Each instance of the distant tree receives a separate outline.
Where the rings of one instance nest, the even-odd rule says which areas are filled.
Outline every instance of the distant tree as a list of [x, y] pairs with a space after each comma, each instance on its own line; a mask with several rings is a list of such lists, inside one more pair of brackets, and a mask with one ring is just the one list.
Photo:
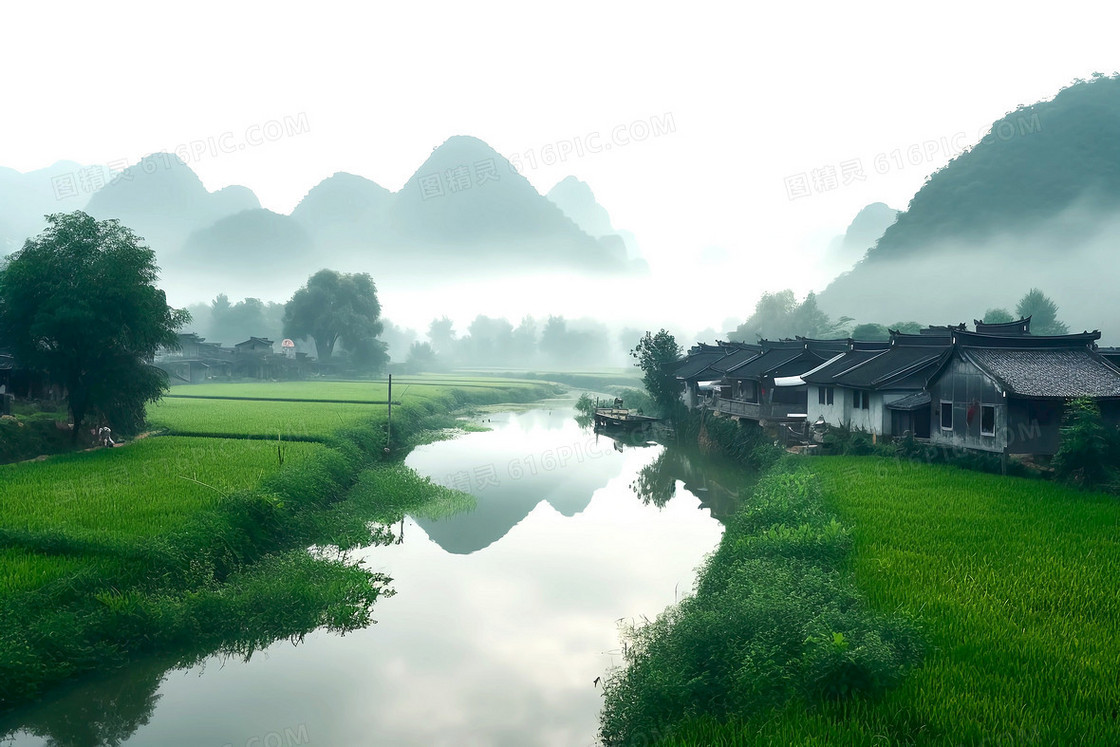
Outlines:
[[512, 347], [511, 351], [515, 362], [519, 365], [530, 365], [536, 355], [539, 335], [537, 323], [532, 316], [525, 316], [512, 334]]
[[464, 340], [467, 360], [471, 365], [482, 366], [504, 365], [510, 362], [513, 337], [513, 328], [511, 323], [503, 318], [493, 318], [479, 314], [468, 327], [468, 335]]
[[380, 306], [373, 281], [367, 273], [345, 274], [325, 269], [311, 275], [306, 285], [298, 290], [285, 306], [283, 321], [283, 335], [295, 339], [313, 338], [320, 361], [329, 361], [338, 342], [353, 353], [374, 355], [372, 342], [382, 330], [380, 319]]
[[864, 323], [856, 326], [851, 332], [851, 337], [856, 340], [880, 341], [884, 340], [888, 340], [890, 336], [888, 328], [883, 325], [874, 323]]
[[1016, 321], [1015, 317], [1007, 310], [1002, 308], [990, 308], [983, 314], [982, 321], [988, 324], [1001, 324]]
[[908, 322], [896, 322], [888, 328], [905, 334], [919, 334], [923, 326], [921, 323], [912, 321]]
[[822, 339], [847, 336], [847, 325], [852, 321], [851, 317], [843, 316], [833, 322], [818, 306], [815, 293], [810, 292], [802, 302], [794, 308], [790, 316], [790, 322], [793, 330], [793, 334], [816, 339]]
[[1060, 335], [1069, 333], [1068, 326], [1057, 319], [1058, 306], [1037, 288], [1033, 288], [1017, 303], [1016, 312], [1020, 318], [1031, 317], [1031, 333], [1038, 335]]
[[386, 319], [382, 319], [383, 329], [380, 338], [387, 344], [387, 352], [392, 359], [399, 360], [405, 360], [410, 350], [410, 346], [418, 339], [416, 331], [410, 328], [403, 328]]
[[370, 373], [378, 373], [383, 371], [389, 362], [388, 348], [387, 343], [374, 337], [362, 337], [344, 344], [344, 348], [349, 355], [349, 361], [354, 368], [360, 371]]
[[283, 326], [284, 305], [273, 302], [265, 302], [258, 298], [247, 298], [231, 305], [225, 295], [221, 293], [211, 305], [211, 322], [207, 336], [229, 344], [235, 344], [248, 339], [252, 336], [274, 338], [284, 335]]
[[160, 348], [178, 346], [176, 331], [191, 318], [186, 311], [169, 308], [164, 292], [155, 286], [158, 275], [154, 252], [134, 233], [116, 220], [98, 221], [83, 212], [47, 215], [48, 227], [11, 256], [0, 278], [0, 335], [27, 367], [46, 372], [53, 381], [65, 386], [75, 442], [85, 420], [92, 414], [106, 419], [114, 429], [130, 432], [143, 424], [145, 405], [158, 399], [167, 387], [166, 373], [148, 363]]
[[765, 292], [756, 303], [754, 313], [734, 331], [729, 333], [732, 340], [754, 342], [763, 338], [776, 339], [792, 335], [789, 319], [797, 304], [792, 290], [787, 289], [776, 293]]
[[405, 362], [405, 370], [411, 373], [417, 373], [436, 370], [437, 366], [436, 362], [437, 356], [431, 344], [427, 342], [414, 342], [410, 347], [408, 356]]
[[428, 333], [429, 341], [436, 354], [445, 357], [453, 355], [457, 340], [453, 327], [453, 322], [446, 315], [441, 318], [435, 319], [429, 324]]
[[833, 322], [818, 306], [815, 294], [810, 292], [801, 303], [797, 302], [792, 290], [787, 289], [776, 293], [764, 293], [756, 304], [754, 312], [743, 324], [729, 334], [730, 338], [737, 341], [754, 342], [759, 339], [780, 339], [798, 336], [813, 338], [823, 338], [847, 336], [846, 327], [853, 319], [845, 316]]
[[630, 353], [637, 361], [636, 365], [642, 369], [645, 388], [662, 412], [671, 412], [679, 398], [681, 387], [674, 374], [676, 364], [680, 361], [683, 351], [670, 333], [663, 329], [654, 335], [647, 331]]
[[550, 315], [542, 330], [539, 345], [541, 353], [553, 363], [561, 363], [569, 352], [569, 345], [566, 320], [561, 316]]

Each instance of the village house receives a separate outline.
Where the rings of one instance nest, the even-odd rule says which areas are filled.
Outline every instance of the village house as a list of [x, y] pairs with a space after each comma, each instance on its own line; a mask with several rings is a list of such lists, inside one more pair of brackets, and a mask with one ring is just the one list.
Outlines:
[[167, 373], [172, 383], [200, 383], [217, 379], [230, 379], [232, 375], [234, 349], [224, 348], [219, 343], [209, 342], [195, 333], [180, 333], [178, 336], [179, 344], [176, 350], [163, 350], [156, 356], [155, 364]]
[[[731, 343], [695, 346], [679, 368], [677, 378], [687, 386], [683, 398], [688, 407], [703, 407], [721, 415], [768, 424], [806, 422], [813, 425], [850, 428], [880, 437], [912, 436], [936, 445], [1006, 454], [1055, 454], [1064, 404], [1070, 398], [1089, 397], [1097, 401], [1107, 422], [1120, 423], [1120, 349], [1096, 347], [1100, 332], [1053, 336], [1030, 335], [1030, 317], [991, 325], [975, 319], [976, 332], [969, 332], [964, 324], [923, 328], [918, 335], [891, 331], [890, 341], [784, 339], [731, 349]], [[700, 397], [705, 384], [713, 389], [718, 376], [718, 396]]]
[[933, 375], [926, 388], [931, 399], [931, 443], [1006, 454], [1052, 454], [1057, 452], [1063, 405], [1070, 398], [1089, 397], [1097, 401], [1106, 420], [1120, 422], [1120, 370], [1095, 349], [1100, 332], [1053, 336], [1012, 335], [1006, 336], [959, 331], [952, 334], [952, 352]]
[[848, 349], [849, 340], [814, 340], [799, 338], [794, 340], [761, 341], [759, 353], [727, 369], [721, 381], [720, 397], [716, 399], [714, 409], [730, 416], [763, 422], [805, 418], [807, 402], [807, 385], [797, 377]]
[[689, 349], [688, 354], [675, 371], [675, 378], [683, 384], [682, 400], [689, 409], [697, 408], [719, 393], [719, 384], [729, 365], [735, 365], [760, 353], [760, 346], [741, 343], [717, 342], [717, 345], [698, 344]]
[[238, 378], [275, 379], [295, 379], [307, 377], [313, 364], [306, 354], [292, 351], [275, 352], [275, 343], [268, 338], [252, 337], [231, 347], [224, 347], [215, 342], [210, 342], [194, 333], [180, 333], [178, 349], [162, 350], [155, 360], [155, 364], [167, 372], [172, 384], [197, 383]]
[[851, 341], [849, 350], [801, 376], [808, 386], [807, 419], [809, 423], [851, 428], [877, 435], [902, 435], [907, 432], [915, 433], [919, 428], [915, 423], [929, 422], [929, 398], [921, 396], [928, 378], [949, 351], [951, 338], [945, 328], [931, 328], [917, 335], [893, 333], [890, 342]]

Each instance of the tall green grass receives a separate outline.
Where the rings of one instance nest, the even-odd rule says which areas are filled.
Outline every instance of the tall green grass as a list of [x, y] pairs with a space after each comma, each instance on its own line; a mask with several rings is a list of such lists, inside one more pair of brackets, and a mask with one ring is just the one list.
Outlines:
[[763, 477], [738, 512], [731, 518], [719, 547], [701, 569], [695, 592], [647, 624], [626, 628], [625, 667], [607, 674], [600, 735], [607, 746], [652, 743], [737, 719], [763, 717], [794, 702], [806, 709], [857, 698], [874, 698], [896, 685], [920, 660], [921, 645], [904, 618], [871, 612], [841, 567], [850, 547], [850, 534], [822, 505], [818, 479], [806, 472], [779, 470]]

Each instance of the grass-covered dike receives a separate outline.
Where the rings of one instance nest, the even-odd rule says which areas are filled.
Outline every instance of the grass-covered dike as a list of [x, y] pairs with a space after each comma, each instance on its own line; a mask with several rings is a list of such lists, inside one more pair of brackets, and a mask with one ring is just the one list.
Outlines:
[[[189, 436], [200, 417], [178, 405], [154, 412], [152, 419], [168, 433], [119, 448], [62, 455], [44, 461], [0, 465], [0, 676], [0, 712], [35, 699], [53, 686], [86, 673], [104, 672], [148, 653], [172, 654], [188, 661], [216, 650], [246, 654], [282, 638], [298, 636], [320, 627], [341, 631], [368, 625], [376, 598], [390, 592], [389, 579], [348, 562], [334, 551], [393, 539], [389, 526], [410, 510], [450, 511], [463, 500], [399, 464], [413, 444], [453, 422], [450, 412], [467, 405], [536, 400], [555, 391], [551, 386], [496, 383], [483, 387], [417, 387], [392, 408], [392, 440], [387, 443], [386, 407], [367, 407], [359, 418], [354, 407], [329, 403], [322, 410], [341, 409], [345, 417], [306, 419], [307, 406], [262, 417], [261, 403], [229, 401], [225, 417], [216, 417], [212, 403], [201, 399], [211, 433]], [[338, 398], [328, 387], [315, 397]], [[308, 554], [310, 545], [332, 550]], [[286, 440], [295, 434], [315, 443]]]

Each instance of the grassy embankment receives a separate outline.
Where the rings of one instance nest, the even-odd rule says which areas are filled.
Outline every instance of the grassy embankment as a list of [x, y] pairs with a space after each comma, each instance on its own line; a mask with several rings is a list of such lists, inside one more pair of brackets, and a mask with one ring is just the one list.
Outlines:
[[386, 526], [410, 511], [444, 512], [463, 500], [402, 467], [398, 461], [427, 429], [449, 424], [451, 410], [466, 404], [532, 400], [548, 394], [552, 389], [531, 383], [444, 379], [394, 386], [393, 439], [386, 454], [386, 407], [361, 403], [385, 398], [384, 386], [344, 382], [198, 386], [174, 393], [353, 401], [325, 403], [171, 398], [150, 411], [152, 424], [174, 435], [146, 439], [121, 448], [62, 455], [43, 461], [0, 466], [0, 651], [0, 710], [35, 697], [53, 684], [82, 673], [114, 667], [137, 655], [155, 651], [183, 651], [186, 658], [208, 649], [245, 651], [322, 626], [343, 630], [366, 624], [373, 604], [389, 580], [341, 561], [308, 555], [303, 548], [313, 544], [348, 547], [393, 539]]
[[[1120, 504], [1114, 497], [1077, 491], [1054, 484], [877, 457], [823, 457], [783, 463], [741, 508], [700, 578], [694, 598], [673, 609], [638, 636], [631, 662], [640, 664], [607, 703], [604, 728], [657, 693], [670, 695], [664, 710], [674, 716], [659, 723], [637, 720], [615, 743], [692, 745], [795, 744], [1120, 744], [1120, 541]], [[854, 688], [874, 694], [840, 698], [812, 691], [814, 662], [821, 661], [820, 636], [781, 636], [781, 628], [799, 629], [787, 611], [808, 603], [847, 643], [831, 655], [857, 651], [863, 631], [853, 635], [834, 606], [850, 601], [881, 622], [896, 614], [916, 620], [926, 652], [921, 664], [892, 688]], [[793, 551], [797, 518], [777, 516], [772, 507], [792, 502], [836, 518], [850, 548], [834, 568], [842, 590], [815, 595], [812, 584], [791, 590], [789, 579], [803, 573], [803, 559], [842, 547], [846, 540], [811, 543], [801, 555]], [[788, 559], [760, 574], [758, 547], [788, 545], [772, 556]], [[865, 672], [881, 671], [873, 656]], [[757, 610], [770, 610], [771, 628]], [[801, 498], [818, 491], [813, 503]], [[799, 530], [810, 541], [813, 529]]]

